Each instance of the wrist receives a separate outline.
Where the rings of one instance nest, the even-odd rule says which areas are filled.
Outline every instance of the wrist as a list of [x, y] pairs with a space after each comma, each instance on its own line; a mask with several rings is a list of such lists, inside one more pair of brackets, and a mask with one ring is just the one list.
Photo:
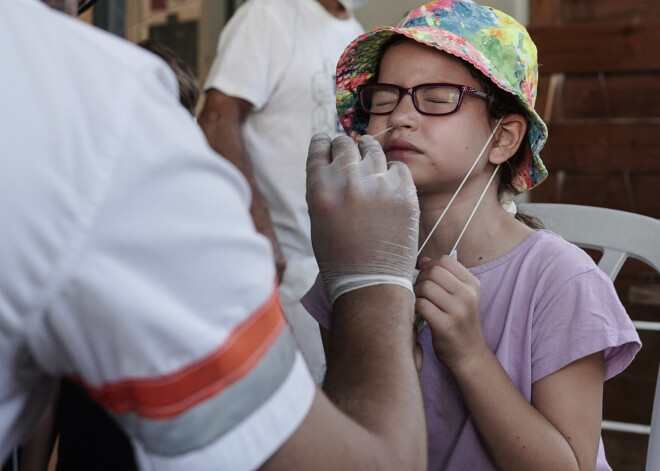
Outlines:
[[483, 374], [483, 370], [484, 366], [489, 364], [493, 359], [497, 360], [494, 354], [483, 339], [481, 341], [473, 344], [467, 349], [463, 355], [456, 355], [455, 357], [443, 362], [458, 381], [462, 377], [472, 377]]
[[399, 286], [406, 289], [414, 296], [412, 280], [408, 277], [403, 276], [383, 275], [372, 274], [374, 275], [349, 275], [328, 279], [324, 279], [329, 295], [332, 304], [334, 304], [339, 297], [347, 293], [363, 288], [380, 285], [392, 285]]
[[377, 284], [379, 285], [366, 286], [344, 293], [337, 299], [333, 306], [333, 332], [340, 321], [344, 325], [351, 323], [351, 327], [368, 328], [377, 324], [377, 329], [384, 325], [394, 326], [400, 324], [405, 327], [407, 333], [410, 329], [414, 314], [415, 296], [406, 288], [396, 284]]

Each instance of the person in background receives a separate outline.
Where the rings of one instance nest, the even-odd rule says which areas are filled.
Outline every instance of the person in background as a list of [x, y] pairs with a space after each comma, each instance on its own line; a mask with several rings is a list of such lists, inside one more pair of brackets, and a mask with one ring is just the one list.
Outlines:
[[199, 99], [200, 91], [196, 81], [196, 75], [193, 69], [172, 50], [161, 41], [160, 41], [151, 38], [138, 42], [139, 46], [155, 54], [165, 61], [175, 74], [179, 88], [179, 98], [182, 106], [194, 117], [197, 104]]
[[[541, 183], [548, 174], [539, 156], [547, 136], [547, 128], [534, 109], [538, 78], [536, 47], [524, 27], [503, 12], [466, 0], [436, 0], [417, 8], [395, 27], [379, 27], [350, 43], [337, 66], [337, 111], [349, 135], [377, 134], [389, 163], [405, 163], [412, 173], [420, 203], [419, 274], [415, 285], [418, 339], [425, 354], [421, 374], [429, 441], [429, 470], [455, 471], [470, 470], [609, 471], [600, 437], [603, 382], [622, 371], [630, 363], [641, 346], [639, 338], [609, 279], [585, 252], [552, 232], [540, 229], [531, 218], [515, 210], [511, 197]], [[320, 279], [303, 302], [323, 327], [335, 329], [331, 308], [333, 298]], [[368, 329], [363, 332], [365, 339], [372, 336]]]
[[[405, 469], [426, 469], [424, 418], [410, 327], [413, 317], [412, 279], [419, 210], [410, 172], [404, 165], [388, 166], [376, 140], [365, 138], [356, 146], [347, 136], [333, 141], [321, 135], [311, 141], [308, 162], [308, 197], [317, 258], [334, 269], [329, 285], [338, 298], [334, 313], [337, 330], [325, 394], [316, 387], [286, 323], [279, 304], [271, 243], [256, 232], [249, 213], [250, 187], [237, 169], [212, 151], [200, 129], [179, 104], [175, 76], [162, 61], [123, 40], [52, 10], [36, 0], [0, 1], [0, 62], [12, 64], [12, 73], [0, 76], [0, 137], [4, 158], [0, 160], [0, 218], [11, 231], [2, 232], [0, 295], [0, 461], [28, 437], [44, 413], [59, 377], [70, 377], [117, 422], [130, 439], [140, 469], [158, 470]], [[376, 243], [379, 255], [355, 265], [356, 255]], [[378, 340], [366, 343], [358, 334], [368, 327]], [[363, 244], [352, 241], [353, 229], [366, 236]]]
[[325, 367], [325, 361], [316, 323], [309, 317], [298, 301], [312, 284], [318, 272], [310, 239], [310, 225], [305, 198], [305, 155], [310, 136], [319, 132], [335, 136], [343, 133], [335, 112], [334, 75], [337, 61], [346, 44], [364, 30], [350, 12], [366, 1], [330, 0], [248, 0], [234, 14], [222, 31], [216, 56], [205, 84], [206, 100], [198, 120], [213, 148], [238, 167], [250, 182], [253, 195], [251, 211], [257, 230], [267, 236], [273, 244], [280, 282], [280, 295], [284, 312], [293, 329], [303, 353], [317, 382], [321, 380]]

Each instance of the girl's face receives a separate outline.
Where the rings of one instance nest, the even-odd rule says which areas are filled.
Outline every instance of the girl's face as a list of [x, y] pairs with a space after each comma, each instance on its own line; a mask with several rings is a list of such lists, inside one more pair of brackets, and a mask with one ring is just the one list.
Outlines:
[[[490, 125], [485, 100], [469, 94], [464, 94], [462, 104], [456, 113], [440, 116], [422, 115], [415, 109], [411, 95], [405, 95], [396, 108], [389, 115], [371, 115], [366, 134], [374, 134], [393, 125], [393, 129], [377, 137], [385, 152], [388, 161], [401, 161], [409, 167], [420, 195], [442, 191], [453, 192], [458, 182], [463, 179], [492, 132]], [[385, 53], [379, 68], [378, 82], [395, 84], [407, 88], [426, 83], [450, 83], [469, 86], [482, 91], [480, 83], [472, 74], [463, 60], [430, 47], [410, 40], [392, 45]], [[488, 148], [471, 174], [471, 181], [484, 173], [490, 175], [494, 167], [488, 161]]]

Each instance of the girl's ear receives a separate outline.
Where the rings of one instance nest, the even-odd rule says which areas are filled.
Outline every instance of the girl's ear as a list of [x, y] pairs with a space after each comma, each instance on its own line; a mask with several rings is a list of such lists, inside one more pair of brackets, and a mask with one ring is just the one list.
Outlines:
[[495, 165], [500, 164], [512, 157], [522, 143], [526, 135], [527, 123], [525, 117], [519, 114], [511, 114], [503, 118], [496, 135], [495, 142], [491, 150], [489, 157], [489, 161]]

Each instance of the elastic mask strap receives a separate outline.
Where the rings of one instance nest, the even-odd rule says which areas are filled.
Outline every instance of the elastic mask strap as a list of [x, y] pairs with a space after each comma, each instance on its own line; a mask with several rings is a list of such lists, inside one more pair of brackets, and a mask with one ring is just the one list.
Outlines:
[[492, 181], [500, 166], [499, 163], [494, 170], [490, 178], [480, 196], [468, 219], [452, 249], [449, 255], [454, 259], [457, 260], [457, 254], [456, 250], [459, 243], [480, 204], [484, 197]]
[[[460, 191], [481, 158], [487, 147], [490, 143], [503, 119], [503, 117], [498, 120], [498, 121], [490, 136], [484, 145], [479, 154], [470, 168], [454, 194], [441, 214], [430, 232], [418, 251], [417, 258], [429, 240]], [[491, 181], [497, 169], [496, 167], [495, 171], [491, 177]], [[452, 249], [452, 253], [456, 252]], [[464, 227], [463, 232], [466, 231]]]

